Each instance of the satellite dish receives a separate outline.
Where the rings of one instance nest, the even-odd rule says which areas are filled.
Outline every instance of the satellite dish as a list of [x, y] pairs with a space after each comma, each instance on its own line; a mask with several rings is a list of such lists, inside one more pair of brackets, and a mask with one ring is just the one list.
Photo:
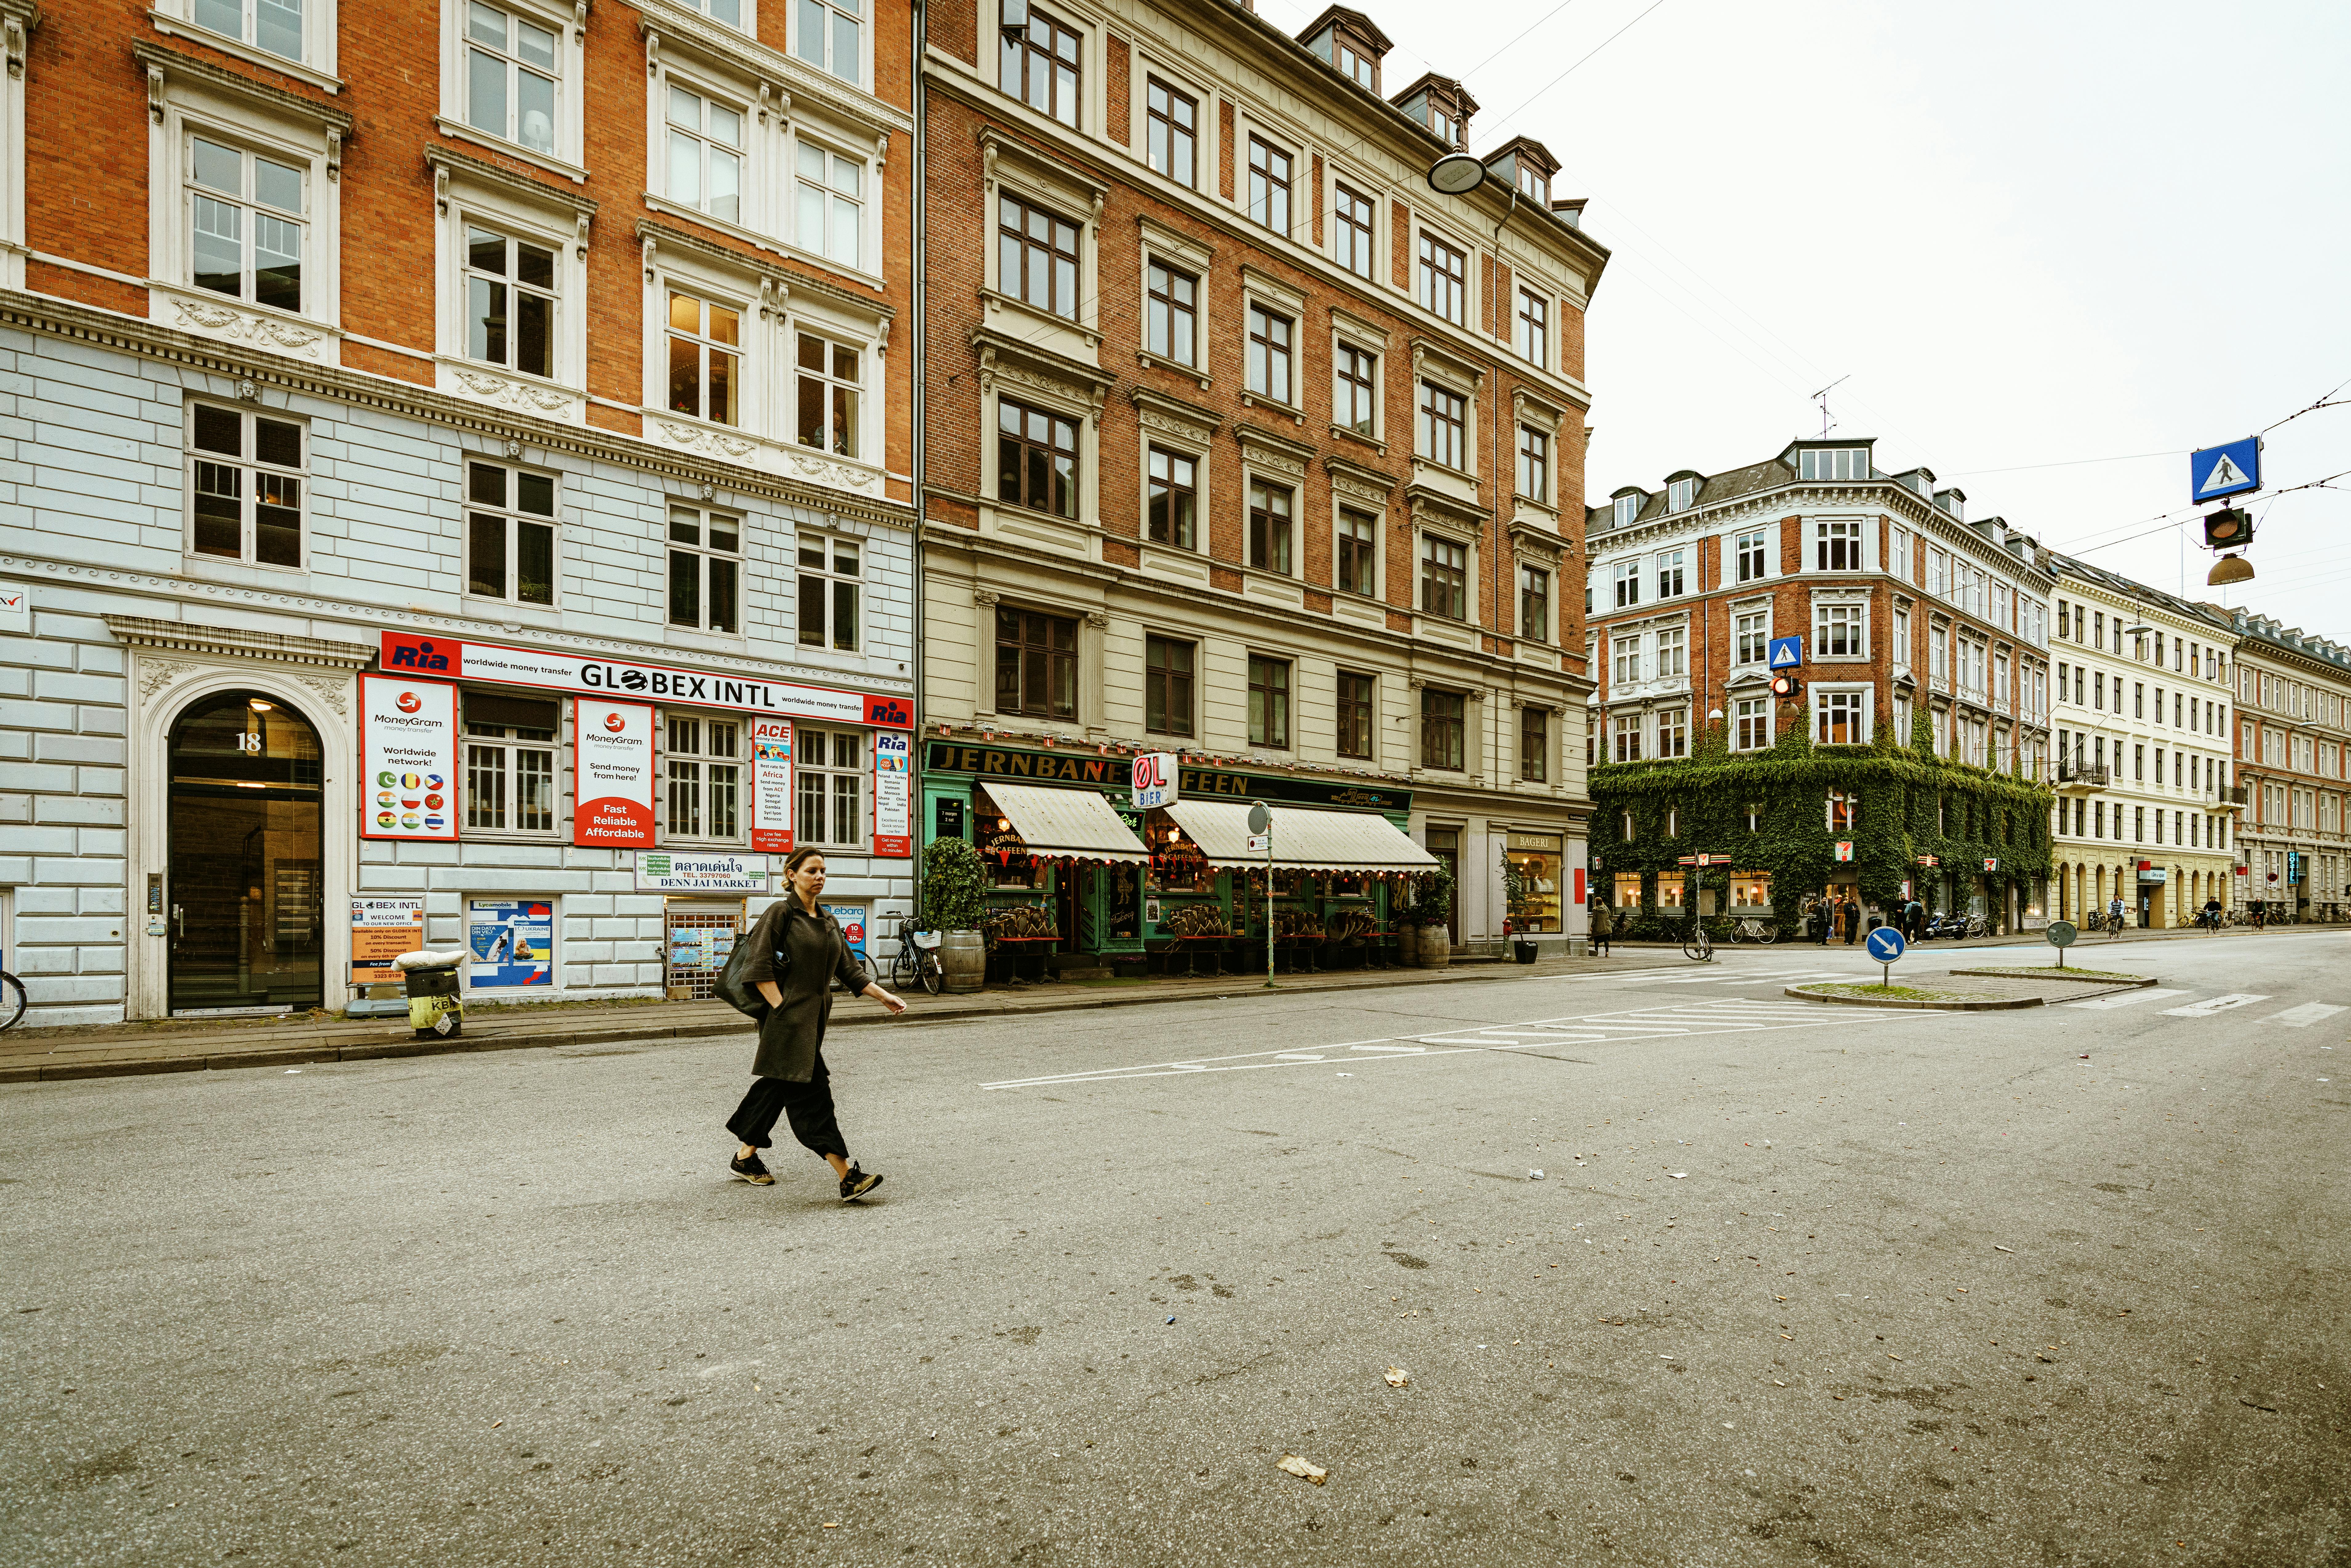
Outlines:
[[1476, 189], [1486, 181], [1488, 172], [1483, 163], [1473, 155], [1466, 152], [1456, 152], [1441, 158], [1430, 169], [1427, 175], [1428, 183], [1440, 193], [1465, 194]]

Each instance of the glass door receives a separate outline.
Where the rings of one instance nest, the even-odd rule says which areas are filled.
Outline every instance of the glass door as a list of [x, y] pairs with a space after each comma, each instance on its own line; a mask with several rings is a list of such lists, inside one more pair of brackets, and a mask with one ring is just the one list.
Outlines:
[[169, 1005], [172, 1014], [307, 1009], [323, 1002], [322, 757], [316, 732], [303, 717], [272, 698], [237, 692], [209, 698], [181, 717], [170, 741]]

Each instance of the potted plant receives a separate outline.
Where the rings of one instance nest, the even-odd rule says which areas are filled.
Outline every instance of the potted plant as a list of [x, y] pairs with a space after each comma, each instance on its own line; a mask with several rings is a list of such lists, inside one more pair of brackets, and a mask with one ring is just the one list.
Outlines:
[[1528, 877], [1510, 861], [1506, 851], [1501, 854], [1500, 862], [1507, 914], [1504, 925], [1505, 936], [1510, 937], [1513, 956], [1518, 964], [1532, 964], [1538, 956], [1538, 947], [1525, 931], [1530, 918]]
[[981, 927], [987, 910], [987, 891], [985, 869], [977, 852], [966, 839], [951, 838], [935, 840], [924, 852], [921, 906], [929, 928], [943, 932], [939, 952], [946, 991], [967, 992], [981, 989], [985, 981], [986, 945]]
[[1453, 909], [1455, 881], [1450, 869], [1441, 864], [1434, 870], [1420, 874], [1414, 908], [1418, 927], [1417, 963], [1422, 968], [1448, 967], [1452, 951], [1447, 924]]

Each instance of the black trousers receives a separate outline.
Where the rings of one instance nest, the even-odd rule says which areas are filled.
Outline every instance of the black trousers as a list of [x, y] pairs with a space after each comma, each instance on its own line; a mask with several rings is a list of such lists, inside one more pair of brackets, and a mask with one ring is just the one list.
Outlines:
[[756, 1078], [726, 1126], [740, 1142], [760, 1149], [770, 1147], [770, 1134], [779, 1115], [788, 1115], [792, 1134], [802, 1145], [820, 1155], [839, 1155], [846, 1160], [848, 1152], [837, 1122], [827, 1067], [819, 1049], [810, 1080], [804, 1083], [767, 1077]]

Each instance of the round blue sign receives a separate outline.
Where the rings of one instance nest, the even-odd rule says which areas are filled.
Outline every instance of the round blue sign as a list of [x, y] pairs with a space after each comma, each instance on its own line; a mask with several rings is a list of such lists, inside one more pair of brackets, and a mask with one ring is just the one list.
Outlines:
[[1871, 958], [1883, 963], [1889, 963], [1902, 957], [1907, 946], [1899, 932], [1891, 926], [1882, 926], [1869, 933], [1865, 942], [1866, 949]]

